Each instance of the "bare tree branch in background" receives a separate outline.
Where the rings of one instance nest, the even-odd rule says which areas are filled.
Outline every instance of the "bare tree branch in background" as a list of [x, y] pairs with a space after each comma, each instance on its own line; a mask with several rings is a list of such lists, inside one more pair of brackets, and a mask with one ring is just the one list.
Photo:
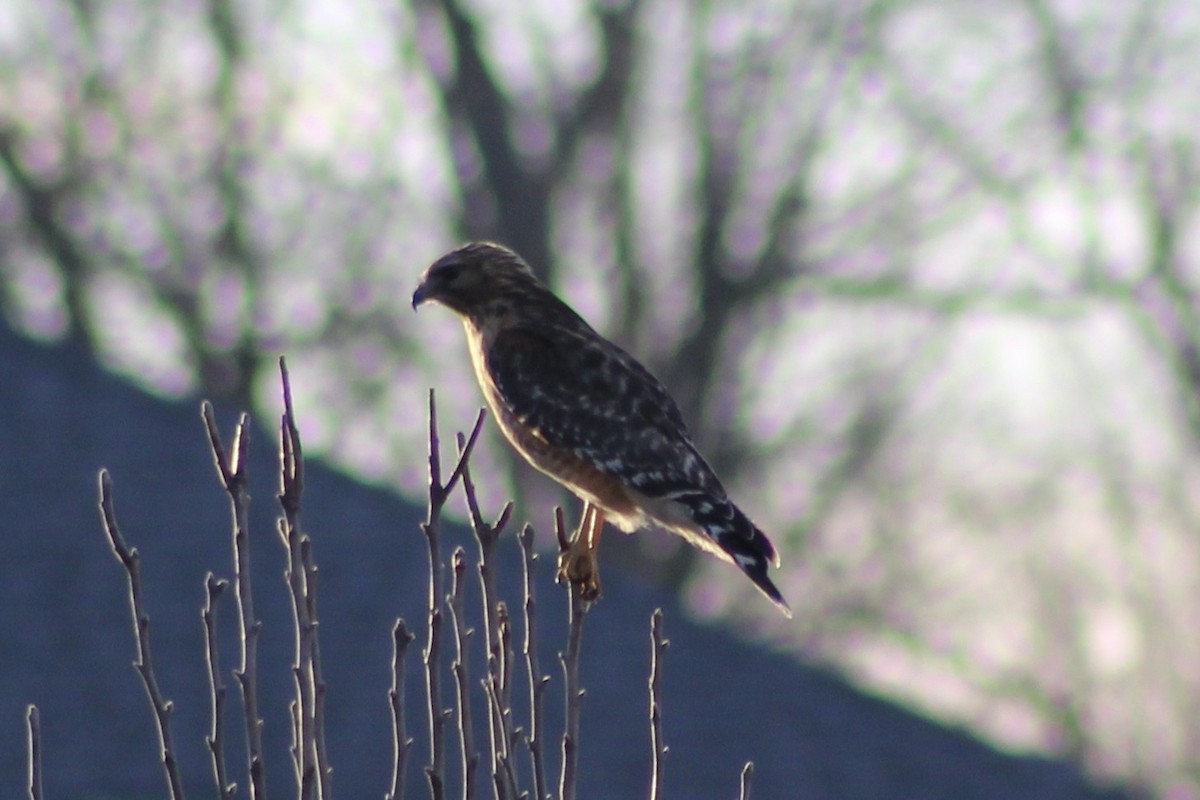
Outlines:
[[[240, 146], [240, 131], [246, 124], [238, 95], [239, 81], [246, 73], [245, 27], [238, 19], [239, 11], [230, 0], [207, 0], [207, 17], [212, 39], [218, 50], [218, 72], [213, 89], [212, 104], [220, 132], [212, 159], [212, 179], [224, 210], [222, 223], [214, 238], [215, 255], [235, 273], [249, 292], [249, 312], [240, 319], [227, 354], [214, 352], [208, 340], [211, 334], [204, 330], [193, 330], [190, 337], [195, 352], [200, 356], [203, 385], [215, 388], [242, 405], [251, 404], [250, 382], [264, 364], [264, 351], [252, 322], [257, 308], [257, 289], [262, 281], [262, 264], [252, 227], [253, 211], [246, 175], [257, 155]], [[193, 293], [202, 286], [204, 275], [202, 265], [187, 263], [184, 268], [198, 273], [191, 283]], [[180, 297], [181, 304], [189, 301]]]
[[517, 123], [520, 112], [507, 92], [495, 80], [480, 45], [476, 21], [457, 0], [418, 0], [417, 7], [443, 15], [454, 47], [455, 71], [442, 82], [442, 100], [452, 126], [451, 136], [465, 136], [476, 145], [485, 170], [481, 181], [472, 180], [467, 164], [460, 158], [457, 164], [466, 204], [461, 235], [472, 238], [503, 238], [538, 270], [553, 270], [550, 248], [550, 204], [562, 176], [577, 156], [580, 143], [591, 131], [612, 132], [622, 111], [633, 65], [633, 39], [640, 0], [597, 7], [596, 13], [601, 39], [601, 71], [572, 103], [527, 110], [546, 118], [552, 145], [549, 155], [539, 165], [522, 155]]

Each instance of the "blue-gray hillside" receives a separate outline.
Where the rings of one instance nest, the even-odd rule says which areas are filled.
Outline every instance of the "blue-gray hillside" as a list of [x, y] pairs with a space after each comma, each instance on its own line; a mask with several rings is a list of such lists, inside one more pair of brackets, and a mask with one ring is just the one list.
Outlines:
[[[107, 546], [96, 509], [96, 473], [102, 465], [111, 471], [122, 532], [141, 552], [155, 659], [163, 691], [175, 701], [174, 732], [190, 796], [214, 797], [203, 738], [208, 722], [199, 610], [206, 571], [230, 577], [229, 506], [215, 475], [196, 404], [156, 400], [102, 371], [82, 349], [31, 344], [0, 325], [0, 753], [0, 797], [24, 796], [24, 706], [35, 702], [41, 711], [48, 798], [144, 798], [165, 796], [149, 709], [135, 672], [124, 577]], [[756, 798], [1077, 800], [1124, 796], [1091, 787], [1071, 764], [1002, 754], [973, 738], [856, 691], [838, 678], [685, 620], [671, 596], [610, 567], [603, 600], [587, 620], [584, 664], [583, 799], [644, 797], [649, 765], [646, 686], [650, 611], [663, 606], [671, 645], [665, 666], [666, 796], [691, 799], [734, 797], [741, 763], [756, 760]], [[334, 790], [343, 798], [381, 798], [389, 776], [391, 740], [387, 704], [391, 620], [402, 614], [419, 635], [423, 630], [426, 557], [417, 508], [310, 461], [304, 519], [320, 569], [319, 598]], [[251, 443], [256, 612], [264, 624], [259, 656], [271, 796], [294, 794], [288, 759], [291, 629], [275, 529], [275, 438], [260, 424]], [[552, 676], [546, 720], [556, 730], [562, 715], [557, 651], [563, 643], [565, 605], [544, 558], [540, 577], [542, 669]], [[229, 704], [230, 758], [245, 792], [237, 690], [229, 673], [235, 662], [233, 598], [225, 596], [218, 610]], [[417, 740], [410, 768], [410, 797], [424, 797], [420, 769], [426, 756], [418, 639], [408, 659], [410, 732]], [[509, 598], [516, 599], [516, 546], [510, 537], [500, 546], [508, 559], [501, 581]], [[227, 437], [235, 417], [227, 408], [218, 414]]]

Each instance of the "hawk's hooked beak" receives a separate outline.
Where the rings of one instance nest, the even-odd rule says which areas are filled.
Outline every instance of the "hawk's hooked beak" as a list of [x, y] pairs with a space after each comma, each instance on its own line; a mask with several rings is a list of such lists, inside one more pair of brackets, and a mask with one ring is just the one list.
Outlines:
[[429, 297], [429, 290], [427, 286], [427, 281], [423, 280], [414, 292], [411, 301], [413, 310], [415, 310], [422, 304], [428, 301]]

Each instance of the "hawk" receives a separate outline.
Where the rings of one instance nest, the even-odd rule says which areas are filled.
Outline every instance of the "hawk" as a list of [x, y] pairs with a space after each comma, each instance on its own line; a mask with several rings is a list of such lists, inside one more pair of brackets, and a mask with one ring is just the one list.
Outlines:
[[579, 497], [585, 503], [580, 527], [560, 561], [560, 576], [579, 586], [585, 599], [593, 600], [600, 594], [596, 550], [605, 520], [628, 533], [654, 523], [683, 537], [686, 541], [738, 567], [786, 616], [792, 612], [768, 575], [768, 565], [780, 563], [771, 541], [728, 497], [723, 486], [691, 440], [678, 407], [663, 385], [636, 359], [606, 339], [536, 279], [528, 264], [512, 250], [491, 242], [473, 242], [444, 255], [425, 271], [412, 298], [413, 309], [426, 302], [437, 302], [458, 314], [463, 322], [476, 378], [504, 436], [526, 460]]

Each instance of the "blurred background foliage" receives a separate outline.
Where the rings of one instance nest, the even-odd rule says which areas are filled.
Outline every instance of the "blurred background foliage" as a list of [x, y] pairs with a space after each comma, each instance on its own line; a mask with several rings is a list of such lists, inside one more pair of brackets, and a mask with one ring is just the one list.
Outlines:
[[[682, 586], [697, 613], [724, 617], [805, 657], [834, 664], [880, 692], [1013, 746], [1079, 758], [1097, 775], [1132, 779], [1166, 798], [1200, 798], [1200, 306], [1200, 183], [1200, 5], [1188, 0], [1093, 4], [1079, 0], [850, 0], [626, 0], [622, 2], [462, 0], [18, 0], [0, 5], [0, 305], [10, 322], [32, 336], [83, 340], [108, 364], [167, 396], [206, 392], [273, 414], [274, 357], [287, 353], [309, 446], [364, 477], [420, 496], [425, 387], [440, 388], [444, 418], [466, 424], [479, 404], [456, 322], [436, 310], [414, 317], [407, 302], [422, 267], [462, 239], [490, 237], [510, 244], [602, 331], [642, 358], [671, 386], [700, 444], [743, 504], [782, 545], [784, 589], [799, 619], [785, 624], [729, 570], [687, 557], [668, 537], [645, 533], [611, 549]], [[556, 490], [513, 460], [494, 437], [477, 457], [489, 506], [514, 493], [543, 532]]]

